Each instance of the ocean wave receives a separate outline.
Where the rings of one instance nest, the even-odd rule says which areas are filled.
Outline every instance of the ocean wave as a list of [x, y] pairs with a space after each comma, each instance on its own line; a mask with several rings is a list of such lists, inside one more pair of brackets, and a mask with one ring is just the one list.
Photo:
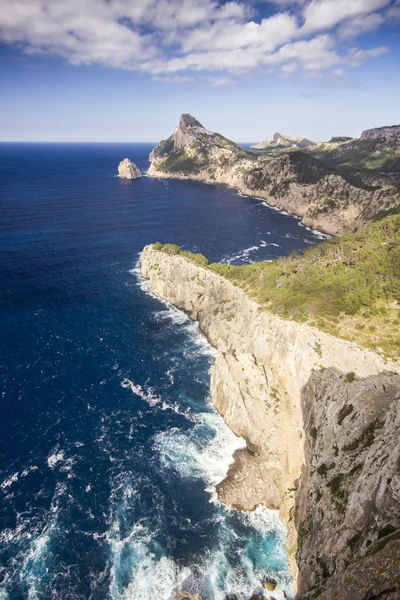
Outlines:
[[223, 508], [215, 513], [214, 517], [218, 533], [218, 543], [207, 551], [197, 555], [187, 554], [183, 563], [164, 553], [156, 542], [159, 532], [153, 521], [144, 519], [134, 524], [128, 533], [120, 524], [124, 519], [124, 510], [127, 506], [128, 493], [117, 507], [109, 531], [105, 534], [110, 547], [111, 576], [110, 587], [110, 596], [115, 600], [147, 600], [152, 597], [161, 600], [171, 600], [182, 588], [192, 593], [200, 593], [204, 600], [225, 600], [230, 593], [238, 600], [247, 600], [254, 593], [262, 593], [264, 580], [271, 577], [279, 583], [273, 595], [276, 600], [293, 597], [289, 574], [286, 569], [284, 552], [280, 555], [276, 555], [276, 541], [280, 542], [283, 549], [285, 531], [283, 526], [279, 523], [276, 511], [259, 508], [253, 513], [235, 513], [235, 517], [241, 522], [240, 533], [235, 532], [231, 522], [233, 512]]
[[233, 461], [233, 454], [237, 449], [245, 447], [245, 441], [233, 433], [214, 409], [210, 406], [210, 412], [201, 412], [194, 415], [197, 424], [191, 430], [182, 430], [175, 428], [161, 432], [155, 436], [154, 447], [159, 454], [165, 468], [175, 470], [184, 478], [202, 478], [206, 483], [206, 489], [210, 494], [213, 501], [217, 501], [215, 487], [226, 475], [229, 467]]
[[326, 234], [318, 230], [311, 229], [311, 228], [300, 223], [299, 225], [312, 233], [317, 239], [326, 240], [332, 239], [332, 236], [328, 234]]
[[221, 263], [226, 264], [230, 264], [234, 261], [237, 260], [241, 260], [243, 261], [248, 260], [250, 254], [254, 252], [260, 248], [260, 246], [251, 246], [251, 247], [244, 249], [240, 251], [236, 254], [228, 257], [224, 257], [221, 261]]
[[144, 387], [131, 381], [130, 379], [124, 378], [121, 382], [121, 386], [126, 389], [129, 389], [147, 403], [151, 407], [156, 407], [161, 411], [170, 410], [192, 421], [194, 418], [191, 413], [190, 407], [182, 408], [178, 402], [170, 402], [154, 393], [154, 389], [150, 387]]
[[5, 490], [18, 480], [19, 476], [19, 472], [16, 472], [10, 476], [6, 479], [0, 484], [0, 488], [3, 490]]

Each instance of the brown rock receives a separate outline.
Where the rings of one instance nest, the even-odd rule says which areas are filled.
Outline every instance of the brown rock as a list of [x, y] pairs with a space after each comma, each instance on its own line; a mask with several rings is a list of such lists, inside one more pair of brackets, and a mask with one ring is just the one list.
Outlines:
[[184, 590], [181, 590], [177, 596], [175, 596], [174, 600], [202, 600], [201, 596], [198, 594], [193, 594], [188, 592]]
[[270, 591], [275, 591], [275, 590], [277, 586], [276, 582], [272, 580], [268, 580], [264, 582], [264, 587]]

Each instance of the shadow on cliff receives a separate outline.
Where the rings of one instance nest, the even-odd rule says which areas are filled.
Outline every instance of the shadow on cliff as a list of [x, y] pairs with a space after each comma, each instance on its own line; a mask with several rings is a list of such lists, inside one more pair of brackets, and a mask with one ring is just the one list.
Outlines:
[[305, 436], [304, 449], [305, 462], [296, 493], [293, 520], [298, 535], [296, 559], [299, 570], [297, 599], [332, 599], [371, 600], [375, 598], [400, 599], [400, 448], [399, 439], [400, 417], [400, 375], [386, 372], [360, 380], [352, 373], [345, 374], [333, 368], [314, 372], [302, 391], [302, 406]]

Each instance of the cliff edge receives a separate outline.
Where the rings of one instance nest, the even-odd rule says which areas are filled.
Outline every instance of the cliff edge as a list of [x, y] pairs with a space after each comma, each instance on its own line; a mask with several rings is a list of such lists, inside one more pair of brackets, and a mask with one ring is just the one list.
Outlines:
[[182, 255], [164, 252], [153, 245], [145, 247], [141, 259], [141, 271], [155, 293], [197, 320], [201, 329], [218, 352], [211, 376], [211, 391], [213, 403], [231, 429], [247, 441], [247, 449], [238, 451], [228, 476], [218, 486], [217, 492], [222, 502], [241, 510], [252, 510], [260, 504], [280, 511], [281, 520], [288, 526], [287, 544], [289, 563], [298, 588], [297, 598], [371, 600], [378, 597], [393, 600], [400, 595], [400, 491], [398, 434], [400, 423], [400, 377], [397, 367], [373, 352], [304, 324], [281, 318], [265, 311], [241, 289], [213, 271]]

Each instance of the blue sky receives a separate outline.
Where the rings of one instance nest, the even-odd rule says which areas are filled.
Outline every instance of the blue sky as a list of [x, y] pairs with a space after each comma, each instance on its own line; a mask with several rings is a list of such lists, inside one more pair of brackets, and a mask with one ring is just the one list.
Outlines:
[[235, 140], [254, 142], [270, 138], [275, 131], [320, 141], [335, 135], [357, 136], [365, 128], [400, 123], [400, 0], [283, 0], [257, 2], [253, 0], [34, 0], [0, 0], [0, 141], [157, 141], [168, 136], [183, 112], [190, 112], [207, 127]]

